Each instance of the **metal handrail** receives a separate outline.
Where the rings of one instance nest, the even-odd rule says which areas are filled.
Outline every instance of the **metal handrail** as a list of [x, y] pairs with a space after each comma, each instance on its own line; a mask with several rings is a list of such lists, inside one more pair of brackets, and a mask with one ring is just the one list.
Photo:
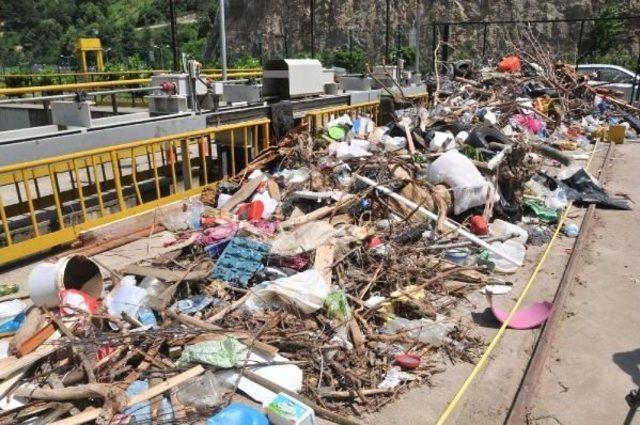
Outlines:
[[231, 175], [248, 164], [250, 160], [269, 145], [269, 118], [218, 126], [205, 129], [104, 147], [0, 167], [0, 266], [54, 247], [74, 242], [81, 232], [106, 223], [124, 218], [197, 194], [205, 186], [215, 180], [213, 169], [221, 169], [220, 157], [211, 155], [215, 147], [227, 147]]
[[[152, 69], [148, 70], [136, 70], [114, 71], [79, 72], [64, 72], [22, 73], [8, 73], [0, 74], [0, 80], [9, 77], [36, 78], [50, 77], [54, 78], [61, 77], [80, 77], [103, 76], [122, 75], [139, 74], [170, 73], [174, 71], [163, 69]], [[228, 73], [262, 72], [262, 68], [234, 68], [228, 69]], [[207, 73], [221, 74], [222, 70], [221, 68], [208, 68], [206, 69], [202, 69], [202, 72]]]
[[333, 107], [318, 109], [307, 112], [303, 121], [308, 127], [310, 131], [314, 132], [322, 127], [339, 114], [356, 114], [354, 115], [366, 114], [370, 115], [376, 124], [377, 124], [380, 104], [380, 100], [351, 105], [337, 106]]
[[[96, 88], [113, 87], [128, 86], [140, 84], [147, 84], [152, 80], [149, 78], [142, 79], [120, 80], [113, 80], [93, 82], [39, 86], [10, 88], [0, 88], [0, 96], [16, 95], [43, 92], [83, 91]], [[260, 72], [244, 72], [242, 73], [233, 73], [228, 75], [227, 78], [234, 79], [253, 77], [258, 77], [263, 74]], [[212, 74], [207, 77], [216, 78], [221, 78], [222, 74]]]

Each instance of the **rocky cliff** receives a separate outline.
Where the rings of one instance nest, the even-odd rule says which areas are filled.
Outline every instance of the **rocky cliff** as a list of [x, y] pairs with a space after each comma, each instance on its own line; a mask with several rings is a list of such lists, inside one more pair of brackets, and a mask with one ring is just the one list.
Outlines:
[[[380, 61], [385, 55], [386, 0], [230, 0], [227, 20], [229, 47], [232, 55], [251, 53], [262, 58], [305, 55], [311, 52], [310, 4], [315, 2], [315, 51], [322, 54], [342, 48], [360, 48], [369, 56], [369, 61]], [[446, 21], [457, 22], [468, 21], [570, 19], [619, 15], [640, 15], [640, 0], [569, 0], [565, 1], [517, 0], [402, 0], [389, 0], [390, 14], [390, 50], [400, 46], [418, 46], [423, 65], [430, 65], [434, 28], [433, 23]], [[500, 53], [514, 46], [507, 41], [516, 41], [518, 33], [527, 29], [522, 25], [488, 25], [487, 40], [484, 44], [484, 25], [449, 26], [449, 53], [452, 58], [482, 55], [483, 45], [488, 54]], [[616, 23], [584, 23], [581, 53], [587, 52], [604, 37], [614, 38], [606, 50], [624, 50], [627, 62], [637, 53], [639, 20]], [[529, 29], [552, 50], [570, 60], [576, 58], [578, 38], [581, 26], [579, 22], [563, 23], [538, 23]], [[599, 35], [604, 30], [615, 25], [615, 34]], [[435, 29], [441, 40], [446, 28], [439, 26]]]

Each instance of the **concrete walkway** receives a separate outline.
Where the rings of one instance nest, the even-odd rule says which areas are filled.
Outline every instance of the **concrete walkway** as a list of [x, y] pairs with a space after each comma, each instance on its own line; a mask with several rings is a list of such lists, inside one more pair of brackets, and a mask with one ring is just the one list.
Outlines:
[[[590, 243], [586, 247], [579, 270], [566, 306], [564, 319], [554, 342], [552, 356], [547, 363], [541, 380], [532, 418], [534, 424], [542, 425], [553, 424], [571, 425], [586, 424], [640, 424], [640, 411], [632, 421], [627, 416], [629, 409], [623, 397], [632, 389], [640, 384], [640, 208], [636, 203], [633, 211], [597, 210]], [[640, 159], [640, 145], [616, 145], [612, 170], [604, 170], [608, 175], [607, 190], [611, 193], [626, 193], [636, 202], [640, 200], [640, 175], [637, 170]]]

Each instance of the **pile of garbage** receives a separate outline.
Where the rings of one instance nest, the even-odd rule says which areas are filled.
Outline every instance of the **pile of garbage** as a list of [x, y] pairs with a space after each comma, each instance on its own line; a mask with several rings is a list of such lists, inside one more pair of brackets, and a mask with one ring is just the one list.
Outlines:
[[[115, 271], [79, 254], [36, 266], [29, 278], [30, 302], [14, 300], [1, 303], [3, 339], [0, 423], [183, 423], [206, 419], [208, 424], [311, 424], [315, 415], [342, 424], [360, 423], [348, 416], [377, 411], [411, 386], [425, 383], [452, 361], [474, 362], [484, 347], [473, 327], [453, 314], [468, 294], [481, 290], [493, 297], [511, 290], [506, 277], [524, 264], [528, 246], [547, 243], [563, 209], [571, 202], [629, 209], [626, 200], [610, 197], [583, 167], [596, 140], [607, 140], [623, 126], [623, 138], [636, 138], [631, 110], [563, 64], [539, 65], [515, 56], [497, 70], [464, 68], [464, 75], [437, 76], [430, 105], [397, 110], [393, 121], [378, 127], [370, 116], [337, 116], [315, 135], [302, 126], [289, 132], [280, 142], [260, 155], [240, 174], [207, 187], [199, 198], [185, 203], [182, 213], [164, 219], [163, 225], [176, 236], [159, 254]], [[535, 327], [545, 320], [544, 314], [534, 323], [518, 323], [519, 328]], [[565, 234], [576, 237], [577, 227], [569, 225]], [[498, 322], [506, 317], [493, 308]]]

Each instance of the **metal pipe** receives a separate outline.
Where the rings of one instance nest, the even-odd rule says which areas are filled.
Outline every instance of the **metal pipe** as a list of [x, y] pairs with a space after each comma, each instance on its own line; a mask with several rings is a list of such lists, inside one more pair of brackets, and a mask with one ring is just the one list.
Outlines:
[[[50, 100], [54, 100], [69, 99], [78, 97], [78, 93], [71, 93], [69, 94], [55, 95], [26, 98], [19, 98], [0, 100], [0, 104], [24, 103], [29, 103], [33, 101]], [[151, 86], [149, 87], [145, 87], [126, 89], [119, 89], [106, 91], [102, 91], [83, 93], [84, 96], [91, 97], [106, 95], [112, 95], [120, 93], [127, 93], [143, 91], [150, 91], [163, 89], [161, 86]], [[230, 80], [234, 82], [238, 80]]]
[[639, 54], [637, 59], [635, 76], [634, 77], [634, 81], [630, 100], [630, 104], [634, 105], [633, 104], [633, 103], [640, 92], [640, 83], [639, 79], [640, 69], [640, 47], [639, 49]]
[[465, 21], [461, 22], [445, 21], [436, 22], [436, 24], [441, 25], [451, 24], [452, 25], [480, 25], [485, 23], [492, 24], [524, 24], [547, 23], [565, 23], [585, 21], [591, 21], [596, 22], [601, 21], [624, 20], [629, 20], [640, 19], [640, 15], [635, 15], [631, 16], [608, 17], [598, 18], [577, 18], [555, 19], [524, 20], [506, 20], [484, 21]]
[[581, 21], [581, 22], [578, 40], [577, 42], [576, 63], [576, 69], [579, 64], [580, 62], [580, 57], [581, 47], [583, 35], [585, 20]]
[[488, 28], [488, 24], [486, 23], [484, 23], [483, 34], [483, 39], [482, 56], [482, 60], [484, 61], [486, 53], [487, 34]]
[[390, 38], [390, 0], [386, 0], [386, 16], [385, 39], [385, 63], [389, 64], [390, 62], [389, 48]]
[[418, 6], [415, 25], [415, 33], [416, 37], [415, 50], [415, 72], [418, 73], [420, 72], [420, 30], [422, 11], [422, 2], [418, 2]]
[[443, 46], [442, 53], [443, 57], [442, 61], [444, 62], [448, 62], [449, 56], [449, 45], [450, 29], [450, 25], [446, 23], [443, 27]]
[[221, 0], [219, 3], [220, 23], [220, 34], [221, 54], [222, 76], [222, 80], [227, 80], [227, 63], [226, 40], [225, 17], [225, 0]]
[[173, 58], [173, 71], [178, 71], [178, 49], [176, 35], [176, 24], [175, 15], [174, 0], [169, 0], [170, 19], [171, 35], [172, 48]]
[[311, 58], [315, 58], [315, 2], [314, 0], [310, 0], [310, 6], [311, 34]]
[[436, 57], [436, 53], [438, 37], [437, 24], [438, 23], [434, 22], [432, 24], [432, 57], [433, 71], [435, 71], [436, 67], [437, 58]]
[[[405, 198], [386, 187], [380, 185], [376, 182], [368, 178], [355, 174], [354, 175], [355, 178], [370, 186], [375, 188], [379, 191], [404, 204], [410, 208], [416, 210], [433, 221], [438, 221], [438, 215], [422, 207], [418, 204]], [[447, 227], [455, 231], [476, 244], [488, 250], [502, 258], [517, 266], [521, 266], [523, 263], [512, 258], [476, 236], [460, 227], [457, 223], [453, 223], [448, 219], [443, 222]]]
[[145, 78], [141, 79], [122, 80], [72, 84], [62, 85], [52, 85], [29, 87], [7, 88], [0, 89], [0, 96], [2, 96], [31, 93], [50, 91], [66, 91], [88, 89], [93, 89], [107, 87], [112, 87], [133, 85], [140, 84], [147, 84], [152, 80], [149, 78]]

